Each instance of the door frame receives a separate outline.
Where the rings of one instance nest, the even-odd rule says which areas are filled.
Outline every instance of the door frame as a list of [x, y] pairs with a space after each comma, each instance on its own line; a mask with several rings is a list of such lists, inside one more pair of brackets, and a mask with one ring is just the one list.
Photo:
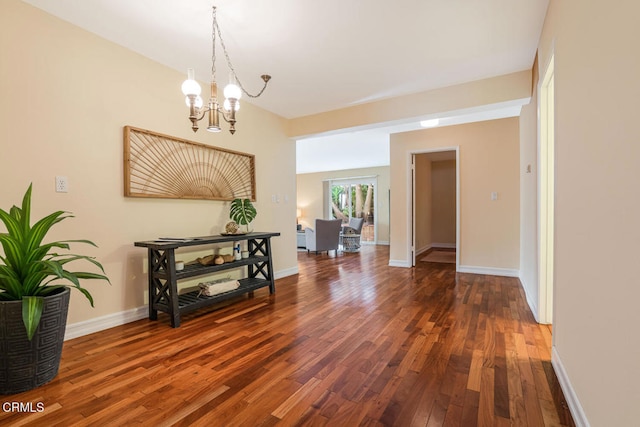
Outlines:
[[538, 321], [542, 324], [551, 324], [553, 320], [553, 298], [555, 277], [554, 260], [555, 235], [554, 228], [555, 206], [555, 128], [554, 55], [552, 54], [537, 87], [539, 104], [538, 124], [539, 128], [538, 149], [538, 264]]
[[461, 240], [460, 219], [461, 208], [460, 203], [460, 153], [459, 146], [453, 146], [451, 147], [443, 147], [409, 151], [407, 157], [407, 193], [412, 196], [408, 198], [407, 215], [407, 224], [409, 224], [407, 232], [407, 242], [409, 243], [407, 249], [407, 258], [410, 262], [412, 267], [416, 265], [415, 234], [415, 176], [414, 161], [415, 155], [422, 154], [436, 153], [447, 151], [455, 151], [456, 163], [456, 271], [459, 271], [461, 249], [460, 244]]

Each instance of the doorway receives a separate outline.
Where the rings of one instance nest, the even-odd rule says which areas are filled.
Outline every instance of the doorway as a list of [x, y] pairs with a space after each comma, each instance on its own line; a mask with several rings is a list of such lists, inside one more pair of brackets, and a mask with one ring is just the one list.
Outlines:
[[555, 154], [554, 99], [554, 59], [552, 55], [545, 72], [539, 88], [540, 100], [540, 116], [539, 177], [539, 268], [539, 317], [540, 323], [551, 324], [553, 320], [554, 255], [554, 208], [555, 186]]
[[411, 157], [411, 207], [410, 211], [411, 237], [411, 265], [415, 266], [426, 255], [435, 251], [455, 252], [456, 271], [460, 260], [459, 206], [459, 168], [458, 147], [409, 153]]

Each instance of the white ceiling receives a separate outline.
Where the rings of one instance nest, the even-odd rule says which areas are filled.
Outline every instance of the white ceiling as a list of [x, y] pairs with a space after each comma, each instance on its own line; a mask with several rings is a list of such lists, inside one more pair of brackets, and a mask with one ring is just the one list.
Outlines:
[[[362, 103], [515, 72], [531, 68], [549, 0], [397, 0], [393, 2], [378, 0], [106, 0], [23, 0], [50, 13], [179, 71], [194, 68], [198, 79], [204, 82], [210, 79], [211, 57], [211, 7], [215, 1], [219, 24], [235, 69], [250, 93], [261, 88], [260, 74], [271, 74], [273, 78], [266, 92], [252, 103], [287, 118], [293, 118]], [[228, 74], [221, 57], [217, 56], [218, 80], [224, 85]]]
[[[393, 2], [378, 0], [97, 0], [23, 0], [56, 16], [186, 74], [186, 68], [194, 68], [199, 81], [209, 82], [211, 65], [211, 8], [215, 1], [218, 21], [235, 70], [249, 92], [257, 92], [262, 85], [259, 75], [268, 73], [273, 77], [264, 95], [250, 102], [286, 118], [294, 118], [373, 101], [531, 69], [549, 0], [397, 0]], [[418, 129], [418, 123], [396, 123], [392, 126], [297, 141], [298, 173], [389, 165], [389, 133]], [[511, 105], [441, 116], [441, 126], [518, 115], [520, 106]], [[217, 74], [219, 85], [225, 85], [229, 73], [218, 45]]]

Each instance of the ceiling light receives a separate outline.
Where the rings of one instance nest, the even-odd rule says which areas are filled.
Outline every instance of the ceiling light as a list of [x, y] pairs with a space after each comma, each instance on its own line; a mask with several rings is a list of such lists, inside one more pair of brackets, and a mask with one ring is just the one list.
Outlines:
[[[198, 131], [198, 122], [208, 115], [208, 123], [207, 130], [213, 132], [220, 132], [219, 118], [220, 114], [230, 126], [229, 132], [235, 134], [236, 113], [239, 108], [239, 101], [243, 92], [253, 98], [259, 97], [264, 91], [271, 77], [267, 75], [261, 75], [264, 85], [260, 92], [255, 95], [248, 93], [241, 84], [231, 63], [216, 18], [216, 6], [212, 7], [212, 58], [210, 96], [207, 106], [203, 105], [200, 86], [195, 79], [193, 69], [188, 69], [188, 78], [182, 85], [182, 91], [186, 98], [186, 103], [190, 110], [189, 117], [194, 132]], [[217, 98], [216, 68], [215, 64], [216, 58], [216, 38], [220, 38], [220, 43], [230, 71], [230, 81], [224, 90], [225, 99], [221, 108]]]
[[439, 122], [439, 120], [437, 117], [436, 119], [424, 120], [420, 122], [420, 125], [425, 128], [429, 128], [438, 126]]

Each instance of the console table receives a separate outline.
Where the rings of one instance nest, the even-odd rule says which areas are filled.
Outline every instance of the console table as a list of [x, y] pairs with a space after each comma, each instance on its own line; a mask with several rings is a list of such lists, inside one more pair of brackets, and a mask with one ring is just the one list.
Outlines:
[[[281, 234], [276, 232], [254, 232], [242, 235], [228, 235], [208, 236], [178, 239], [145, 241], [135, 242], [134, 246], [147, 248], [148, 252], [149, 319], [157, 321], [157, 312], [161, 311], [169, 314], [172, 328], [179, 327], [181, 315], [245, 293], [251, 293], [257, 289], [268, 286], [271, 294], [275, 294], [270, 238]], [[219, 265], [207, 265], [193, 264], [185, 265], [183, 270], [177, 271], [175, 267], [175, 249], [183, 247], [207, 245], [242, 241], [247, 241], [249, 257]], [[239, 279], [240, 287], [234, 290], [213, 296], [198, 295], [198, 290], [178, 295], [177, 280], [212, 274], [226, 270], [247, 266], [248, 278]]]

